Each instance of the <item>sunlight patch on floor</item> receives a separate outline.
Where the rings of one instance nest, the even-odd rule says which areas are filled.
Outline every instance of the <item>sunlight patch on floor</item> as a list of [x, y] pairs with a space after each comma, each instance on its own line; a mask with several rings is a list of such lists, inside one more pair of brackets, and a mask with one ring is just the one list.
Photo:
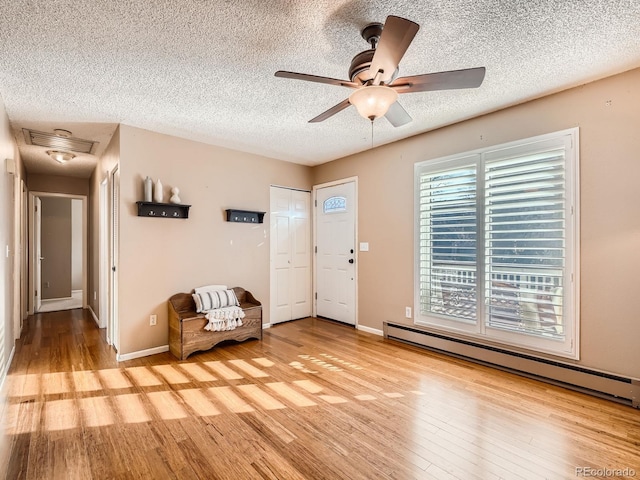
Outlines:
[[213, 394], [213, 396], [217, 399], [227, 408], [234, 413], [241, 413], [254, 411], [254, 409], [242, 399], [234, 392], [233, 392], [231, 387], [212, 387], [207, 390]]
[[103, 397], [90, 397], [79, 399], [79, 405], [83, 415], [84, 423], [85, 427], [98, 427], [110, 425], [114, 423], [113, 413], [107, 397], [101, 396]]
[[333, 404], [337, 404], [346, 403], [349, 401], [348, 400], [338, 396], [324, 395], [319, 395], [319, 397], [328, 403]]
[[31, 374], [19, 375], [13, 374], [8, 377], [8, 386], [9, 396], [11, 397], [34, 396], [40, 393], [40, 384], [41, 377], [37, 374]]
[[86, 370], [81, 371], [72, 371], [72, 377], [76, 392], [77, 391], [86, 392], [93, 391], [97, 391], [102, 389], [100, 382], [94, 371]]
[[58, 400], [50, 401], [45, 403], [45, 430], [50, 431], [64, 430], [76, 428], [79, 424], [79, 421], [76, 407], [72, 398], [67, 400]]
[[263, 358], [253, 358], [252, 360], [256, 363], [264, 367], [271, 367], [275, 365], [274, 362], [262, 357]]
[[143, 404], [142, 399], [140, 394], [123, 394], [115, 397], [116, 405], [120, 414], [120, 417], [124, 423], [138, 423], [147, 422], [151, 420]]
[[239, 374], [225, 365], [222, 361], [210, 361], [208, 362], [204, 362], [203, 364], [215, 371], [219, 376], [227, 380], [238, 380], [244, 378]]
[[147, 396], [158, 413], [163, 420], [173, 420], [187, 417], [188, 416], [181, 404], [175, 397], [175, 393], [168, 391], [161, 391], [159, 392], [151, 392], [147, 393]]
[[171, 365], [156, 365], [151, 367], [153, 371], [154, 371], [161, 375], [169, 384], [174, 384], [189, 383], [192, 381], [183, 374], [177, 370]]
[[128, 388], [132, 387], [132, 385], [120, 369], [115, 368], [111, 369], [98, 370], [98, 374], [108, 389], [121, 389]]
[[210, 372], [197, 363], [186, 363], [182, 364], [179, 364], [178, 367], [184, 370], [196, 380], [202, 382], [217, 381], [217, 378]]
[[286, 406], [264, 391], [256, 385], [239, 385], [237, 388], [246, 396], [248, 397], [261, 407], [267, 410], [282, 409], [286, 408]]
[[129, 367], [124, 370], [130, 375], [135, 383], [140, 386], [154, 386], [161, 385], [164, 383], [146, 367], [142, 366], [138, 367]]
[[[14, 374], [9, 377], [8, 390], [10, 403], [26, 397], [45, 396], [42, 402], [31, 400], [8, 404], [6, 432], [10, 434], [31, 433], [41, 428], [51, 431], [72, 429], [80, 427], [99, 427], [121, 423], [141, 423], [151, 421], [158, 416], [164, 420], [176, 420], [189, 417], [189, 409], [201, 417], [217, 416], [225, 411], [236, 413], [254, 412], [256, 408], [267, 410], [317, 406], [320, 401], [333, 405], [344, 404], [350, 400], [371, 401], [380, 399], [367, 393], [357, 394], [347, 398], [327, 392], [321, 384], [308, 378], [284, 382], [254, 383], [214, 387], [180, 388], [180, 385], [218, 381], [222, 378], [230, 381], [259, 379], [271, 376], [251, 363], [266, 368], [277, 365], [270, 360], [262, 358], [155, 365], [105, 369], [18, 375]], [[407, 392], [423, 397], [423, 391], [399, 392], [382, 392], [376, 385], [368, 384], [387, 399], [402, 398]], [[303, 357], [319, 367], [331, 367], [334, 365], [310, 356]], [[112, 392], [111, 396], [86, 396], [96, 392], [128, 389], [128, 392]], [[288, 366], [300, 366], [301, 373], [320, 373], [306, 368], [299, 362], [291, 362]], [[60, 395], [76, 394], [80, 397], [59, 399]], [[147, 391], [141, 390], [132, 394], [131, 389], [151, 389]], [[331, 357], [331, 361], [338, 361], [337, 357]], [[55, 396], [47, 401], [47, 396]], [[32, 419], [28, 422], [19, 419]]]
[[378, 399], [375, 396], [367, 394], [363, 394], [361, 395], [356, 395], [354, 398], [361, 401], [370, 401]]
[[199, 416], [205, 417], [218, 415], [222, 412], [216, 408], [210, 399], [206, 396], [202, 390], [198, 389], [185, 389], [178, 391], [178, 393], [186, 404]]
[[42, 374], [42, 385], [44, 394], [53, 394], [66, 393], [71, 391], [71, 387], [68, 380], [67, 376], [67, 372], [57, 372], [53, 373], [48, 373]]
[[293, 381], [293, 383], [301, 388], [302, 388], [308, 392], [313, 394], [317, 394], [323, 390], [323, 387], [320, 386], [314, 382], [310, 380], [296, 380], [298, 381]]
[[237, 359], [235, 360], [230, 360], [229, 363], [230, 363], [246, 373], [252, 377], [257, 378], [262, 378], [270, 376], [258, 368], [253, 366], [244, 360]]
[[389, 398], [400, 398], [404, 396], [403, 394], [395, 392], [385, 392], [382, 394], [386, 396]]
[[282, 397], [296, 406], [301, 407], [305, 407], [317, 405], [317, 403], [311, 400], [305, 396], [299, 393], [284, 383], [282, 382], [276, 382], [272, 383], [267, 383], [266, 386]]

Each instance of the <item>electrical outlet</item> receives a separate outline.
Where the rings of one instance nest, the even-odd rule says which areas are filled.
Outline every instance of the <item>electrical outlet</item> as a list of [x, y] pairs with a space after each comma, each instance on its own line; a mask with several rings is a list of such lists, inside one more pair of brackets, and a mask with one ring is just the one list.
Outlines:
[[50, 288], [50, 282], [48, 281], [46, 281], [44, 286], [46, 287], [44, 288]]
[[94, 291], [94, 300], [98, 299], [97, 298], [97, 293], [98, 292]]
[[408, 318], [412, 318], [412, 308], [407, 306], [406, 308], [405, 306], [405, 317]]
[[155, 314], [151, 314], [149, 318], [150, 318], [150, 326], [155, 326], [157, 323], [157, 315]]

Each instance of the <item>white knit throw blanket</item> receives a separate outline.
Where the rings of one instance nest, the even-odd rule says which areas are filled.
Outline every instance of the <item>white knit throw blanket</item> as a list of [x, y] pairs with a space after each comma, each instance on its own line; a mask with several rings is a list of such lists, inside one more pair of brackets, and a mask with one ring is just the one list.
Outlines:
[[235, 329], [235, 328], [243, 325], [241, 319], [245, 317], [244, 311], [238, 306], [230, 306], [207, 311], [205, 315], [209, 322], [203, 329], [210, 331], [226, 331]]

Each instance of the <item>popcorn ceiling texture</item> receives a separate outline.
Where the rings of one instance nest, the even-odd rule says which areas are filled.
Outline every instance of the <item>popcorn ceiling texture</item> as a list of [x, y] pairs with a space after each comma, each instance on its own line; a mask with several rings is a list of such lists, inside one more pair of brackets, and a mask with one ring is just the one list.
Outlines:
[[[371, 127], [352, 107], [317, 125], [306, 121], [349, 96], [350, 89], [273, 77], [279, 69], [345, 79], [352, 56], [369, 47], [358, 32], [366, 23], [383, 21], [391, 13], [418, 22], [422, 26], [400, 65], [400, 76], [483, 66], [487, 68], [486, 80], [479, 89], [406, 94], [398, 97], [414, 122], [395, 129], [383, 118], [374, 124], [374, 141], [377, 146], [640, 66], [640, 3], [636, 0], [453, 0], [444, 2], [405, 0], [298, 1], [292, 0], [166, 0], [155, 2], [140, 0], [111, 0], [104, 3], [86, 0], [10, 0], [0, 8], [0, 91], [29, 169], [45, 168], [40, 149], [26, 147], [19, 128], [47, 130], [66, 127], [79, 137], [101, 141], [100, 153], [119, 123], [307, 165], [319, 164], [371, 147]], [[70, 171], [70, 175], [89, 176], [85, 171]], [[91, 158], [87, 158], [85, 168], [90, 173]]]

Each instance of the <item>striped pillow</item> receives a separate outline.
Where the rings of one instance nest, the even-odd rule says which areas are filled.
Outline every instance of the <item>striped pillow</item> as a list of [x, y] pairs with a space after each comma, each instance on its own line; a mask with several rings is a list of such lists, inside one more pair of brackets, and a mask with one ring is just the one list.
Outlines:
[[200, 313], [220, 308], [231, 306], [239, 306], [239, 302], [233, 290], [228, 289], [226, 290], [212, 290], [192, 294], [196, 305], [196, 311]]

